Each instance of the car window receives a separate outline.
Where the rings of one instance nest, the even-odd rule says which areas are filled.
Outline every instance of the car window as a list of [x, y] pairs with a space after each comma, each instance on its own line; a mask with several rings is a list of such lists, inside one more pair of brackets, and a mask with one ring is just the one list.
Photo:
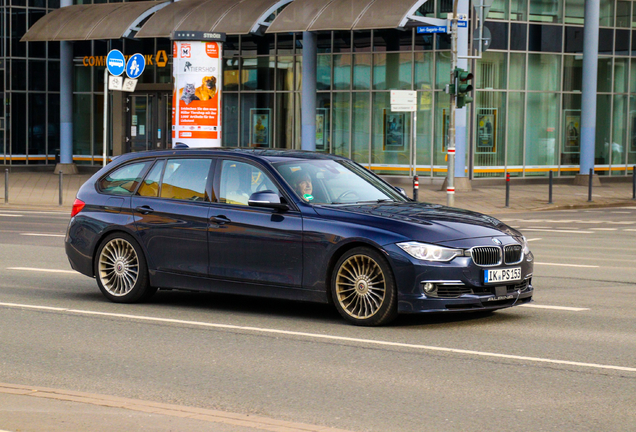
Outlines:
[[223, 203], [242, 205], [248, 205], [248, 200], [251, 194], [258, 191], [269, 190], [279, 194], [279, 191], [270, 178], [259, 168], [250, 164], [229, 160], [223, 160], [222, 165], [219, 187], [219, 201]]
[[110, 194], [121, 195], [132, 195], [141, 181], [141, 176], [146, 166], [150, 165], [150, 161], [143, 161], [145, 162], [132, 163], [119, 168], [108, 174], [99, 181], [99, 189], [103, 192]]
[[167, 162], [162, 181], [160, 196], [166, 198], [196, 201], [202, 201], [208, 199], [205, 190], [210, 169], [211, 159], [174, 159]]
[[147, 197], [157, 197], [159, 192], [159, 183], [161, 179], [161, 174], [162, 174], [165, 161], [161, 160], [155, 164], [146, 177], [142, 182], [137, 192], [137, 195]]

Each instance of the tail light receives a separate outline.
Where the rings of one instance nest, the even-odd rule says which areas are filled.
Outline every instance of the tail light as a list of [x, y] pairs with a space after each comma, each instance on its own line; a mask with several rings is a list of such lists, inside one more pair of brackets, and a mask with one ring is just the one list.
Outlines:
[[71, 217], [73, 217], [79, 213], [85, 206], [85, 203], [82, 201], [78, 199], [76, 199], [73, 204], [71, 215]]

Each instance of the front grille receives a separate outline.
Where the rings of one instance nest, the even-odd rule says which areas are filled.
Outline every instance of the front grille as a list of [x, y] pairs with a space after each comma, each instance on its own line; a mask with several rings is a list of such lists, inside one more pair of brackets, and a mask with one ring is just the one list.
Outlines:
[[472, 289], [464, 285], [438, 285], [436, 295], [441, 298], [455, 298], [459, 297], [464, 294], [472, 294]]
[[522, 245], [509, 245], [505, 246], [504, 255], [504, 259], [506, 264], [515, 264], [519, 263], [522, 259]]
[[471, 253], [473, 261], [478, 265], [483, 266], [492, 266], [501, 264], [501, 249], [498, 247], [493, 247], [488, 246], [484, 247], [477, 247], [473, 248]]

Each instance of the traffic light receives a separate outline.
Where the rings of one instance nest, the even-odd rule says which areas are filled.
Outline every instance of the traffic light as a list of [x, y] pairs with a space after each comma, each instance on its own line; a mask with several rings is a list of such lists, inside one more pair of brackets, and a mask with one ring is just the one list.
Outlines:
[[468, 95], [473, 90], [473, 86], [469, 83], [473, 78], [473, 74], [460, 68], [455, 68], [454, 73], [455, 88], [456, 100], [456, 104], [457, 108], [463, 108], [467, 104], [472, 102], [473, 98]]

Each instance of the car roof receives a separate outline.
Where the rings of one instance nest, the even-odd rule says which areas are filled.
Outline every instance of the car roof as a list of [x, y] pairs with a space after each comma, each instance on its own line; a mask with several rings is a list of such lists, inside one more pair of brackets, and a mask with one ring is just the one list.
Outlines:
[[241, 155], [256, 160], [266, 160], [269, 162], [280, 162], [294, 160], [347, 160], [346, 158], [336, 155], [300, 150], [278, 149], [242, 148], [216, 147], [214, 148], [183, 148], [164, 150], [154, 150], [132, 153], [128, 153], [117, 158], [115, 162], [121, 162], [139, 158], [175, 156], [203, 156], [207, 155], [222, 156], [232, 156]]

